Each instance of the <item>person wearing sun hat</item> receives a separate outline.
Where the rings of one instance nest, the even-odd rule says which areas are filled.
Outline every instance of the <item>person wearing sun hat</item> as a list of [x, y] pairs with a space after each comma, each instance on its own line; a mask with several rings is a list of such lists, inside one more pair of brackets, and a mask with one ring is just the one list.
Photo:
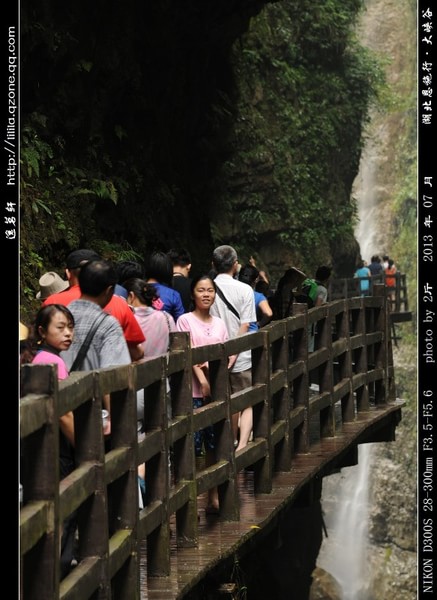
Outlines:
[[[52, 304], [62, 304], [67, 307], [71, 302], [80, 298], [81, 294], [79, 283], [79, 274], [83, 266], [89, 262], [96, 260], [100, 260], [100, 255], [94, 251], [89, 249], [78, 249], [73, 251], [67, 256], [65, 272], [69, 282], [69, 286], [66, 290], [50, 295], [44, 300], [43, 305]], [[131, 357], [133, 361], [143, 358], [144, 354], [144, 350], [142, 345], [145, 340], [143, 332], [125, 299], [114, 294], [104, 310], [115, 317], [121, 324]]]
[[80, 290], [78, 282], [78, 277], [81, 266], [92, 260], [100, 260], [100, 255], [93, 250], [85, 249], [80, 249], [73, 251], [67, 256], [65, 272], [68, 280], [67, 289], [54, 291], [46, 296], [43, 303], [44, 307], [48, 304], [62, 304], [66, 306], [72, 301], [78, 299], [80, 295]]
[[36, 294], [36, 298], [43, 301], [51, 295], [55, 293], [61, 292], [65, 290], [69, 287], [69, 283], [61, 278], [55, 271], [50, 271], [45, 273], [40, 277], [39, 281], [40, 291]]

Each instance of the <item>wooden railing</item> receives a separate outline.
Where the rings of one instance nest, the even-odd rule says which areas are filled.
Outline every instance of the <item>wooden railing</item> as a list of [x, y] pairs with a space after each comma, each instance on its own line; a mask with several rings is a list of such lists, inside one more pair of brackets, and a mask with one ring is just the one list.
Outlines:
[[360, 296], [360, 282], [365, 279], [369, 281], [369, 288], [368, 295], [373, 295], [374, 291], [374, 286], [380, 284], [384, 284], [387, 278], [395, 278], [395, 286], [391, 288], [387, 286], [385, 288], [386, 294], [394, 294], [389, 303], [390, 307], [392, 313], [409, 313], [406, 279], [406, 274], [398, 272], [394, 275], [389, 275], [385, 276], [384, 274], [374, 275], [369, 278], [352, 278], [332, 279], [329, 283], [329, 287], [328, 296], [330, 300]]
[[[24, 500], [20, 512], [21, 596], [23, 600], [84, 599], [88, 598], [139, 599], [139, 544], [146, 539], [148, 576], [167, 576], [170, 571], [170, 519], [175, 520], [177, 547], [196, 546], [198, 537], [197, 496], [218, 485], [221, 520], [239, 520], [240, 506], [236, 481], [239, 470], [253, 466], [255, 492], [268, 494], [272, 489], [272, 476], [274, 471], [290, 471], [295, 456], [308, 451], [317, 439], [336, 436], [343, 423], [354, 421], [359, 413], [395, 400], [393, 364], [384, 286], [375, 286], [376, 296], [338, 300], [308, 311], [304, 305], [296, 305], [296, 315], [273, 323], [261, 331], [207, 347], [190, 348], [188, 334], [173, 334], [170, 354], [123, 367], [71, 374], [67, 380], [58, 383], [53, 365], [26, 365], [21, 369], [20, 431], [22, 448], [21, 473]], [[74, 472], [59, 482], [58, 416], [74, 410], [77, 466]], [[75, 569], [60, 582], [59, 559], [61, 522], [77, 510], [79, 563]], [[249, 349], [252, 353], [252, 387], [230, 395], [227, 366], [227, 356]], [[193, 415], [191, 389], [192, 365], [209, 360], [212, 402]], [[216, 463], [200, 470], [194, 456], [193, 431], [214, 424], [216, 437]], [[234, 453], [230, 415], [249, 406], [253, 407], [253, 439], [244, 450]], [[111, 437], [105, 445], [101, 420], [102, 396], [111, 394]], [[136, 391], [144, 388], [146, 433], [139, 442], [137, 432]], [[137, 466], [146, 463], [146, 501], [141, 511], [138, 504]], [[308, 355], [308, 326], [316, 326], [315, 351]], [[167, 378], [171, 388], [171, 416], [167, 398]], [[310, 383], [318, 384], [318, 391], [310, 392]]]

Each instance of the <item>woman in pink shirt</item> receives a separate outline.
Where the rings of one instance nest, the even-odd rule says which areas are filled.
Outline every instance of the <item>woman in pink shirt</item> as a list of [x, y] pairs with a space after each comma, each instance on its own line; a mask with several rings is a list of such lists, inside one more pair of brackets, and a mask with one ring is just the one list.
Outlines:
[[[193, 279], [191, 286], [191, 293], [194, 306], [194, 310], [179, 317], [176, 325], [178, 330], [189, 332], [192, 347], [201, 346], [225, 342], [229, 337], [225, 323], [220, 318], [210, 314], [210, 308], [214, 302], [216, 293], [215, 283], [207, 274]], [[210, 400], [211, 393], [208, 375], [208, 363], [193, 365], [193, 379], [192, 383], [193, 407], [195, 412]], [[209, 426], [203, 430], [195, 432], [194, 440], [196, 456], [200, 456], [204, 450], [206, 467], [214, 463], [214, 432], [213, 427]], [[206, 509], [207, 514], [218, 514], [219, 508], [217, 488], [211, 488], [208, 493], [208, 501]]]

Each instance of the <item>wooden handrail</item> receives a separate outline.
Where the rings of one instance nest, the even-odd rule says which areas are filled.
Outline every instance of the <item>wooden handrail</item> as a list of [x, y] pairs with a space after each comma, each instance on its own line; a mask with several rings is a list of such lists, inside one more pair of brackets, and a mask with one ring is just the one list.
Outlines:
[[[147, 576], [167, 576], [170, 571], [170, 517], [176, 516], [176, 541], [179, 548], [198, 544], [197, 496], [218, 485], [221, 520], [239, 520], [240, 508], [236, 479], [239, 471], [249, 466], [253, 469], [255, 493], [270, 493], [274, 472], [291, 470], [294, 458], [324, 437], [336, 437], [343, 424], [354, 421], [361, 411], [394, 401], [394, 376], [385, 286], [375, 284], [373, 297], [341, 299], [308, 311], [305, 305], [295, 305], [295, 316], [271, 323], [263, 330], [211, 346], [191, 349], [187, 333], [173, 333], [170, 354], [123, 367], [75, 374], [58, 384], [54, 365], [26, 365], [21, 368], [22, 393], [20, 403], [21, 420], [23, 505], [21, 509], [22, 600], [49, 600], [73, 597], [106, 597], [111, 586], [113, 598], [139, 598], [139, 543], [147, 539]], [[77, 507], [80, 561], [78, 567], [60, 583], [59, 579], [59, 533], [62, 519]], [[67, 478], [59, 482], [58, 417], [68, 411], [74, 410], [77, 468]], [[252, 385], [239, 393], [230, 394], [227, 365], [229, 355], [250, 349], [252, 353]], [[209, 360], [212, 402], [193, 415], [191, 391], [192, 365]], [[216, 463], [203, 470], [194, 459], [193, 434], [197, 428], [213, 425], [216, 431]], [[235, 454], [230, 415], [248, 406], [253, 406], [253, 442]], [[105, 444], [101, 421], [102, 396], [111, 393], [111, 440]], [[146, 462], [146, 505], [140, 512], [138, 504], [137, 465]], [[143, 389], [145, 434], [139, 441], [137, 433], [136, 393]], [[311, 322], [316, 328], [315, 351], [308, 354], [308, 328]], [[340, 407], [340, 423], [336, 415]]]
[[395, 284], [394, 288], [385, 285], [385, 292], [389, 295], [393, 294], [390, 305], [392, 312], [408, 312], [408, 300], [406, 280], [406, 273], [397, 272], [393, 275], [378, 274], [370, 277], [334, 278], [329, 281], [328, 290], [328, 297], [332, 300], [343, 298], [349, 298], [357, 296], [361, 296], [360, 284], [361, 280], [369, 280], [369, 290], [365, 295], [373, 295], [374, 286], [378, 284], [385, 284], [385, 279], [395, 278]]

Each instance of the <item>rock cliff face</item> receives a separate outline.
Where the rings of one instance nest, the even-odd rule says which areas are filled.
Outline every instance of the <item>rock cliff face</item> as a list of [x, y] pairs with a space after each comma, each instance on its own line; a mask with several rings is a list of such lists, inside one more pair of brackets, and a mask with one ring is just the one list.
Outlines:
[[[360, 27], [360, 35], [363, 42], [386, 58], [389, 101], [373, 112], [367, 132], [367, 142], [362, 156], [359, 175], [354, 183], [354, 191], [358, 199], [360, 220], [356, 233], [363, 258], [368, 260], [372, 254], [387, 253], [396, 260], [399, 248], [395, 241], [405, 234], [405, 225], [396, 215], [396, 207], [409, 201], [403, 189], [409, 187], [404, 183], [409, 174], [400, 168], [406, 152], [410, 154], [410, 164], [414, 165], [415, 143], [415, 122], [414, 105], [416, 57], [415, 52], [416, 23], [415, 2], [408, 1], [368, 0]], [[402, 338], [394, 349], [397, 397], [406, 401], [402, 419], [396, 431], [396, 442], [372, 445], [372, 458], [367, 477], [368, 490], [367, 505], [368, 513], [361, 516], [366, 520], [369, 545], [361, 574], [363, 580], [362, 595], [358, 593], [353, 598], [394, 600], [411, 600], [417, 597], [416, 581], [416, 361], [414, 345], [408, 339], [413, 325], [406, 323], [400, 326]], [[340, 499], [337, 493], [342, 481], [351, 477], [350, 470], [346, 469], [339, 474], [324, 479], [322, 500], [327, 522], [338, 509]], [[342, 549], [336, 547], [336, 531], [328, 530], [329, 538], [323, 542], [322, 551], [336, 555], [336, 561], [342, 561]], [[320, 588], [320, 573], [315, 572], [314, 591]], [[413, 247], [409, 250], [411, 261], [415, 260]], [[352, 598], [334, 594], [328, 598]], [[411, 280], [410, 292], [415, 288]]]
[[[333, 263], [337, 275], [350, 275], [359, 249], [353, 231], [355, 207], [350, 191], [359, 166], [362, 130], [374, 84], [373, 63], [354, 40], [353, 27], [363, 0], [209, 0], [166, 0], [155, 4], [127, 0], [123, 5], [81, 0], [67, 6], [53, 0], [37, 0], [22, 5], [22, 163], [21, 234], [22, 304], [34, 297], [41, 269], [60, 270], [67, 254], [75, 247], [92, 246], [107, 258], [145, 257], [151, 250], [188, 247], [196, 270], [209, 270], [212, 247], [221, 243], [233, 243], [244, 261], [256, 252], [259, 265], [269, 271], [274, 283], [291, 264], [311, 273], [321, 264]], [[42, 219], [45, 226], [44, 240], [39, 234]]]
[[[371, 121], [366, 133], [366, 141], [361, 158], [359, 174], [354, 183], [353, 192], [357, 198], [359, 218], [356, 235], [361, 247], [362, 258], [369, 261], [373, 253], [391, 254], [393, 241], [399, 233], [399, 225], [394, 218], [394, 198], [405, 174], [400, 168], [400, 156], [403, 151], [402, 143], [407, 144], [412, 151], [415, 145], [415, 123], [416, 47], [416, 2], [412, 0], [365, 0], [365, 9], [360, 23], [359, 32], [361, 42], [376, 53], [385, 64], [385, 71], [388, 87], [385, 93], [381, 95], [379, 104], [371, 110]], [[414, 162], [414, 155], [410, 154], [409, 160]]]
[[296, 266], [311, 274], [321, 264], [333, 264], [336, 276], [351, 276], [359, 251], [353, 232], [355, 204], [351, 194], [352, 183], [358, 171], [361, 142], [361, 128], [366, 118], [370, 91], [369, 84], [374, 75], [351, 32], [361, 4], [353, 0], [342, 3], [311, 1], [273, 3], [252, 19], [250, 28], [233, 47], [231, 58], [235, 76], [235, 119], [228, 146], [228, 156], [222, 167], [222, 177], [211, 217], [214, 240], [238, 246], [242, 257], [255, 253], [276, 283], [287, 267]]
[[[369, 557], [372, 575], [372, 588], [375, 598], [383, 598], [389, 600], [411, 600], [417, 598], [416, 581], [417, 570], [416, 541], [416, 514], [417, 504], [416, 487], [416, 397], [414, 356], [410, 366], [399, 366], [396, 371], [397, 387], [397, 395], [406, 401], [406, 407], [403, 411], [402, 421], [396, 430], [396, 442], [377, 445], [370, 473], [371, 502], [369, 525], [369, 538], [370, 542]], [[395, 367], [397, 356], [402, 355], [402, 345], [395, 355]]]

